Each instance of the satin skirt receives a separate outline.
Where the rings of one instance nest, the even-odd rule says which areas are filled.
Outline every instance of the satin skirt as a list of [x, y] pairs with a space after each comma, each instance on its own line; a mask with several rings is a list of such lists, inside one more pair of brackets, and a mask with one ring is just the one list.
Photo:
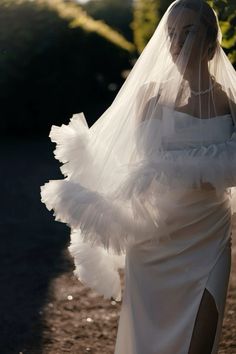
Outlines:
[[166, 199], [166, 203], [163, 207], [163, 215], [167, 215], [165, 221], [166, 227], [159, 231], [163, 233], [168, 232], [170, 237], [162, 243], [156, 244], [150, 240], [132, 245], [127, 251], [125, 267], [125, 285], [114, 354], [187, 354], [189, 349], [195, 321], [199, 307], [205, 288], [211, 293], [214, 298], [219, 315], [217, 329], [212, 354], [217, 354], [221, 334], [231, 266], [231, 214], [229, 196], [225, 191], [218, 193], [214, 191], [201, 191], [191, 190], [186, 193], [170, 193]]

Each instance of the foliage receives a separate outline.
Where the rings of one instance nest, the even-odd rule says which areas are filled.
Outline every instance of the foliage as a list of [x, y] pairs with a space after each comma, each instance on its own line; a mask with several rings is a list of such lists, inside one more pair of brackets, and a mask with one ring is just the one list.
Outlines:
[[63, 1], [55, 0], [46, 1], [42, 0], [29, 1], [25, 0], [1, 0], [0, 5], [0, 19], [1, 23], [0, 40], [0, 110], [1, 118], [0, 125], [2, 134], [10, 133], [25, 134], [38, 133], [47, 131], [52, 124], [59, 124], [69, 119], [73, 113], [84, 111], [91, 124], [94, 122], [107, 106], [107, 102], [111, 102], [118, 89], [123, 82], [122, 71], [130, 67], [130, 56], [126, 40], [119, 34], [115, 35], [115, 31], [100, 21], [95, 21], [76, 5], [71, 3], [67, 9]]
[[131, 0], [120, 1], [122, 0], [91, 0], [81, 7], [94, 19], [98, 20], [102, 20], [114, 29], [119, 32], [127, 39], [130, 41], [133, 41], [133, 33], [130, 24], [132, 21], [133, 17], [132, 4]]
[[134, 41], [137, 49], [139, 53], [141, 52], [154, 32], [159, 20], [158, 15], [158, 2], [155, 0], [134, 0], [134, 19], [132, 23], [132, 28], [134, 32]]
[[[167, 8], [173, 1], [171, 0], [134, 0], [134, 19], [133, 23], [134, 37], [134, 42], [140, 54], [143, 49], [152, 35], [160, 19], [163, 15]], [[231, 0], [209, 0], [208, 3], [214, 8], [218, 15], [223, 37], [222, 45], [229, 58], [234, 65], [236, 65], [236, 2]]]
[[52, 9], [58, 12], [59, 16], [64, 19], [70, 20], [69, 27], [73, 28], [82, 26], [84, 30], [91, 32], [95, 32], [115, 44], [127, 50], [132, 51], [133, 47], [132, 43], [129, 42], [120, 34], [102, 21], [96, 21], [91, 17], [87, 15], [87, 14], [82, 8], [72, 1], [70, 2], [65, 2], [62, 0], [38, 0], [38, 3], [42, 5]]
[[220, 25], [222, 32], [223, 38], [222, 42], [222, 46], [227, 54], [232, 63], [236, 66], [236, 2], [229, 0], [209, 0], [208, 3], [214, 8], [217, 13], [219, 20]]

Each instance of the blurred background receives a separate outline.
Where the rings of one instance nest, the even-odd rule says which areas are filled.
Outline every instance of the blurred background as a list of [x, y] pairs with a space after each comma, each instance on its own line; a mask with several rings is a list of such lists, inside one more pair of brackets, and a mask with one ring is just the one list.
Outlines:
[[[28, 137], [34, 135], [40, 136], [47, 134], [51, 125], [65, 123], [73, 113], [84, 111], [90, 125], [100, 116], [116, 95], [129, 70], [153, 33], [161, 17], [172, 1], [168, 0], [77, 0], [0, 0], [0, 116], [0, 131], [3, 136], [23, 136]], [[224, 37], [223, 46], [232, 63], [236, 65], [236, 26], [235, 1], [219, 0], [210, 2], [218, 13]]]
[[[74, 113], [84, 112], [89, 125], [93, 124], [111, 103], [135, 62], [150, 38], [163, 14], [172, 1], [165, 0], [0, 0], [0, 143], [2, 202], [0, 217], [1, 229], [0, 268], [0, 353], [86, 353], [112, 354], [120, 305], [105, 301], [83, 288], [73, 277], [73, 265], [67, 251], [69, 240], [69, 230], [67, 226], [56, 222], [40, 201], [40, 186], [50, 179], [62, 178], [58, 163], [53, 156], [54, 145], [50, 142], [48, 136], [51, 125], [67, 124]], [[223, 35], [222, 45], [232, 64], [236, 67], [236, 0], [209, 0], [218, 15]], [[233, 345], [232, 328], [228, 346]], [[226, 320], [232, 324], [231, 313]], [[236, 350], [223, 353], [235, 354]], [[93, 317], [87, 317], [90, 310]]]

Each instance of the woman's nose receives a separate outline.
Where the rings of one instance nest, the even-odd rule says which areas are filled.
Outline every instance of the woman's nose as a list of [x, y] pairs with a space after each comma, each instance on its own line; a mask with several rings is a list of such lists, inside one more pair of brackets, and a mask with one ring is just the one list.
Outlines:
[[173, 40], [173, 44], [176, 48], [180, 48], [180, 50], [183, 46], [184, 42], [183, 36], [180, 35], [182, 34], [176, 34], [178, 35], [174, 36]]
[[172, 47], [176, 49], [177, 50], [181, 50], [183, 46], [184, 42], [183, 37], [181, 35], [178, 35], [174, 36], [174, 37], [172, 41]]

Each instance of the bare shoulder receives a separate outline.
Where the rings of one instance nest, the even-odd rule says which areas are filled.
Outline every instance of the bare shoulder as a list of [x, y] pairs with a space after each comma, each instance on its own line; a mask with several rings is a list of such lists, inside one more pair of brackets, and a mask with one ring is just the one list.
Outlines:
[[234, 102], [230, 102], [230, 98], [223, 88], [219, 83], [216, 83], [214, 87], [214, 102], [216, 110], [220, 116], [221, 115], [230, 114], [232, 109], [232, 103]]

